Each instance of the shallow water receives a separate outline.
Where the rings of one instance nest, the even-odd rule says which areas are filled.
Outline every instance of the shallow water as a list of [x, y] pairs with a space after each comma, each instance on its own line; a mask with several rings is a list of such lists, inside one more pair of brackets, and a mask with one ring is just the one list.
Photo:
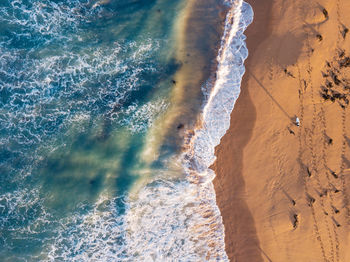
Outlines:
[[[223, 228], [210, 183], [199, 184], [190, 178], [183, 156], [184, 140], [195, 126], [212, 87], [206, 84], [214, 73], [224, 17], [222, 2], [213, 0], [202, 4], [192, 1], [149, 0], [145, 1], [129, 0], [94, 1], [82, 0], [50, 1], [0, 0], [0, 261], [184, 261], [227, 260], [223, 243]], [[210, 173], [204, 181], [211, 181]]]

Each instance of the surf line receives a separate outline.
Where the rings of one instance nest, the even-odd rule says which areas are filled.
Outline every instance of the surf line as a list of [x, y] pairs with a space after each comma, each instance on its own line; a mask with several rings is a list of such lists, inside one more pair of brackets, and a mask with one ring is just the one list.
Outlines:
[[[248, 55], [248, 51], [246, 47], [244, 31], [253, 20], [253, 11], [250, 5], [242, 0], [228, 0], [226, 1], [231, 7], [226, 16], [224, 33], [221, 41], [221, 45], [217, 57], [217, 68], [213, 85], [209, 92], [199, 121], [190, 137], [187, 149], [184, 153], [183, 160], [185, 168], [189, 181], [198, 185], [198, 199], [200, 203], [199, 213], [210, 221], [209, 231], [204, 234], [208, 237], [209, 256], [229, 261], [225, 249], [225, 236], [224, 227], [221, 214], [216, 202], [216, 195], [212, 181], [215, 177], [214, 171], [209, 168], [214, 162], [216, 158], [215, 153], [215, 147], [220, 143], [220, 139], [224, 136], [230, 125], [230, 116], [240, 92], [240, 87], [243, 76], [245, 72], [244, 62]], [[195, 230], [197, 230], [202, 225], [197, 225]]]

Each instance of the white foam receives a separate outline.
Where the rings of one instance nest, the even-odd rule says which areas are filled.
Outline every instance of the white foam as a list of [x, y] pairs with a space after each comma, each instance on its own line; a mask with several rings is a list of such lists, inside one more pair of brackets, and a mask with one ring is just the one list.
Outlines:
[[[41, 256], [46, 257], [46, 261], [55, 261], [59, 260], [68, 261], [215, 261], [225, 260], [225, 254], [220, 251], [221, 247], [216, 247], [215, 251], [211, 245], [214, 236], [209, 234], [210, 228], [216, 226], [216, 219], [202, 202], [202, 195], [198, 195], [198, 189], [197, 185], [182, 181], [172, 181], [158, 180], [139, 191], [136, 201], [129, 198], [125, 203], [127, 208], [125, 215], [121, 215], [115, 205], [117, 199], [101, 196], [92, 210], [86, 214], [78, 213], [60, 221], [61, 225], [55, 234], [55, 238], [46, 242]], [[207, 217], [203, 217], [203, 212], [207, 212]]]
[[63, 34], [63, 30], [67, 30], [71, 33], [75, 32], [80, 24], [94, 18], [94, 16], [98, 15], [102, 8], [95, 8], [93, 9], [89, 8], [89, 1], [85, 0], [81, 1], [73, 1], [57, 2], [45, 0], [39, 1], [33, 1], [13, 0], [6, 4], [0, 8], [1, 22], [24, 27], [23, 28], [23, 36], [27, 35], [28, 39], [32, 35], [28, 33], [28, 29], [32, 33], [41, 35], [42, 36], [54, 36], [62, 39], [68, 39], [67, 31]]
[[125, 109], [120, 112], [126, 115], [119, 123], [121, 126], [125, 126], [133, 133], [139, 133], [147, 131], [153, 125], [155, 120], [163, 113], [168, 109], [169, 103], [162, 99], [152, 101], [148, 102], [140, 106], [139, 102], [135, 102]]
[[[137, 195], [127, 201], [127, 209], [123, 218], [122, 227], [115, 231], [115, 236], [123, 232], [123, 245], [119, 246], [115, 254], [111, 253], [104, 242], [99, 249], [95, 247], [97, 260], [111, 261], [115, 259], [123, 261], [227, 261], [224, 240], [224, 229], [220, 212], [216, 204], [215, 191], [211, 182], [215, 175], [213, 171], [208, 168], [215, 159], [214, 149], [228, 128], [230, 115], [239, 93], [240, 82], [244, 71], [243, 61], [247, 56], [243, 32], [252, 19], [252, 12], [251, 7], [239, 0], [228, 15], [223, 44], [218, 57], [218, 76], [203, 112], [203, 128], [196, 131], [193, 143], [193, 150], [185, 156], [190, 158], [189, 162], [185, 161], [188, 181], [184, 180], [168, 180], [165, 175], [163, 180], [154, 181], [141, 189]], [[232, 18], [234, 23], [230, 23]]]
[[[45, 239], [40, 256], [41, 260], [52, 261], [229, 261], [225, 252], [224, 235], [224, 229], [220, 212], [216, 204], [215, 193], [212, 182], [215, 175], [209, 167], [215, 159], [214, 148], [219, 142], [229, 126], [230, 114], [240, 91], [240, 84], [244, 69], [243, 61], [247, 56], [243, 32], [252, 19], [252, 11], [249, 5], [240, 0], [230, 2], [232, 8], [227, 17], [225, 32], [218, 58], [217, 79], [209, 94], [203, 112], [203, 125], [201, 129], [197, 130], [193, 139], [192, 150], [186, 153], [184, 162], [187, 179], [170, 180], [162, 173], [163, 178], [152, 182], [139, 191], [137, 195], [125, 200], [125, 213], [121, 214], [117, 207], [118, 199], [102, 193], [92, 209], [86, 212], [81, 212], [84, 207], [75, 214], [57, 221], [52, 217], [42, 220], [36, 219], [37, 228], [42, 228], [53, 223], [55, 229], [52, 238]], [[136, 115], [134, 124], [138, 124], [139, 118], [158, 113], [153, 113], [158, 104], [147, 104], [138, 108], [129, 107], [130, 115]], [[74, 70], [91, 71], [103, 60], [91, 64], [91, 59], [75, 60], [74, 68], [66, 72], [69, 75], [74, 75]], [[17, 198], [13, 195], [12, 211], [21, 203], [25, 203], [27, 199]], [[54, 74], [49, 74], [45, 73], [45, 85], [61, 76]], [[42, 69], [51, 68], [54, 59], [46, 62]], [[108, 57], [112, 60], [105, 60], [108, 65], [114, 62], [113, 57]], [[117, 68], [107, 67], [105, 69], [111, 73]], [[33, 94], [41, 93], [40, 88], [33, 89]], [[142, 58], [144, 50], [140, 49], [140, 58]], [[35, 193], [32, 199], [38, 199]], [[130, 85], [134, 81], [130, 77]], [[6, 117], [14, 117], [7, 113]], [[121, 64], [118, 70], [123, 70]], [[82, 115], [83, 119], [89, 118]]]
[[[240, 92], [240, 86], [242, 77], [245, 71], [244, 62], [248, 55], [248, 51], [245, 44], [245, 37], [243, 33], [247, 26], [251, 23], [253, 16], [251, 7], [246, 3], [240, 0], [234, 3], [235, 7], [229, 12], [227, 24], [224, 36], [224, 42], [219, 53], [218, 60], [218, 67], [216, 80], [203, 111], [203, 128], [197, 131], [193, 145], [194, 151], [193, 156], [196, 163], [196, 168], [201, 172], [206, 170], [215, 160], [214, 149], [219, 144], [221, 138], [226, 132], [229, 127], [230, 121], [230, 115]], [[231, 26], [230, 20], [234, 21]]]
[[213, 237], [213, 243], [222, 260], [228, 260], [224, 249], [225, 245], [224, 240], [224, 230], [221, 217], [220, 212], [216, 204], [216, 197], [212, 181], [215, 176], [214, 172], [209, 167], [215, 162], [215, 147], [219, 144], [222, 137], [226, 132], [229, 127], [230, 121], [230, 115], [240, 92], [240, 86], [242, 77], [245, 71], [244, 65], [244, 61], [247, 57], [248, 53], [243, 32], [252, 21], [253, 17], [253, 12], [250, 5], [240, 0], [235, 1], [233, 0], [229, 2], [233, 6], [227, 16], [225, 31], [218, 57], [218, 66], [215, 83], [209, 94], [203, 110], [202, 119], [202, 127], [195, 131], [195, 136], [193, 137], [191, 151], [187, 153], [185, 164], [187, 165], [187, 170], [190, 180], [199, 184], [199, 191], [202, 196], [202, 202], [208, 211], [215, 215], [216, 226], [211, 229]]
[[240, 91], [240, 85], [244, 70], [244, 62], [248, 54], [245, 44], [245, 37], [243, 33], [252, 20], [253, 14], [251, 7], [242, 1], [235, 1], [230, 3], [232, 8], [227, 17], [225, 32], [218, 58], [217, 79], [209, 94], [203, 112], [203, 127], [195, 131], [191, 150], [185, 154], [183, 161], [187, 175], [187, 181], [160, 181], [152, 183], [143, 188], [137, 196], [135, 201], [130, 201], [130, 206], [125, 219], [128, 233], [127, 244], [130, 248], [127, 257], [134, 257], [141, 261], [229, 261], [225, 251], [224, 234], [224, 229], [220, 212], [216, 204], [216, 197], [212, 182], [216, 174], [208, 168], [215, 160], [214, 149], [219, 143], [221, 138], [229, 127], [230, 115]]
[[[90, 120], [92, 115], [99, 114], [116, 122], [122, 122], [127, 126], [127, 119], [132, 116], [120, 114], [113, 115], [114, 107], [125, 100], [130, 92], [140, 89], [144, 83], [143, 74], [152, 74], [157, 69], [152, 55], [160, 46], [158, 40], [146, 39], [143, 43], [127, 42], [116, 42], [107, 47], [83, 47], [78, 52], [63, 48], [57, 54], [42, 56], [40, 58], [21, 55], [21, 51], [0, 46], [0, 92], [5, 92], [7, 99], [0, 101], [1, 112], [0, 123], [0, 131], [12, 133], [6, 137], [1, 138], [0, 143], [10, 146], [9, 140], [15, 138], [16, 142], [33, 150], [38, 144], [46, 145], [45, 141], [52, 138], [54, 133], [62, 133], [73, 124], [77, 125], [80, 119], [82, 123]], [[141, 116], [156, 116], [156, 110], [152, 110], [152, 105], [142, 107], [135, 109], [135, 115], [127, 128], [138, 130], [142, 130], [152, 123], [151, 117], [145, 125], [139, 121]], [[16, 148], [9, 148], [10, 152]]]

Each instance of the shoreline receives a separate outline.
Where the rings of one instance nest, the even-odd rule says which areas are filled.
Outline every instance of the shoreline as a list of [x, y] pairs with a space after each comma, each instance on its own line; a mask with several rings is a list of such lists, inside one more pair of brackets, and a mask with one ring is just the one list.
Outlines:
[[[349, 191], [350, 180], [347, 175], [350, 165], [349, 134], [345, 131], [350, 129], [349, 121], [350, 113], [346, 101], [350, 95], [345, 87], [349, 80], [350, 73], [348, 68], [339, 66], [343, 58], [349, 56], [349, 38], [344, 37], [344, 28], [350, 28], [350, 20], [345, 14], [350, 11], [350, 4], [343, 1], [333, 2], [328, 0], [304, 2], [300, 0], [294, 1], [269, 0], [262, 3], [256, 0], [245, 0], [252, 6], [254, 13], [254, 20], [245, 32], [249, 56], [245, 62], [246, 70], [241, 83], [241, 92], [231, 115], [231, 126], [216, 148], [217, 161], [211, 166], [216, 174], [214, 181], [217, 203], [222, 215], [225, 231], [226, 253], [231, 261], [349, 261], [350, 255], [346, 248], [349, 240]], [[321, 94], [321, 86], [326, 86], [329, 97]], [[334, 83], [334, 74], [341, 80], [340, 84]], [[297, 116], [300, 122], [299, 128], [294, 124]], [[341, 95], [333, 95], [339, 93], [344, 96], [343, 100], [336, 99]], [[327, 83], [333, 83], [332, 87], [328, 88]]]
[[[260, 4], [258, 7], [255, 2], [244, 0], [253, 7], [254, 17], [253, 21], [244, 32], [247, 38], [246, 43], [249, 54], [245, 62], [245, 67], [246, 71], [242, 78], [241, 87], [241, 92], [232, 112], [230, 122], [230, 128], [220, 142], [215, 151], [217, 158], [211, 168], [215, 171], [216, 176], [213, 182], [216, 193], [217, 203], [221, 213], [225, 229], [225, 239], [226, 253], [231, 261], [233, 258], [244, 261], [262, 261], [261, 252], [257, 249], [259, 242], [255, 231], [254, 220], [244, 199], [234, 197], [229, 193], [238, 191], [237, 195], [243, 194], [245, 183], [241, 173], [242, 165], [242, 150], [251, 137], [252, 131], [256, 117], [256, 112], [251, 100], [250, 93], [247, 87], [248, 74], [247, 70], [252, 62], [253, 55], [259, 44], [266, 37], [265, 33], [268, 26], [268, 22], [269, 10], [272, 4], [271, 0], [266, 5]], [[220, 154], [233, 156], [231, 164], [223, 169], [221, 165], [221, 161], [227, 162], [225, 158]], [[233, 179], [230, 179], [224, 174], [228, 174], [227, 169], [238, 170]], [[228, 145], [235, 145], [232, 149]], [[234, 240], [229, 236], [234, 235]], [[234, 226], [239, 224], [239, 228]], [[231, 211], [234, 208], [236, 212]]]

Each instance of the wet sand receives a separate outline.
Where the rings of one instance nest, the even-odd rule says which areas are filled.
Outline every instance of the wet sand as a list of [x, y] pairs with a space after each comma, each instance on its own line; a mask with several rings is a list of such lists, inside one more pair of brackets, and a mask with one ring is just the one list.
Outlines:
[[214, 181], [217, 197], [217, 202], [222, 214], [225, 230], [226, 251], [231, 261], [350, 261], [349, 239], [350, 211], [350, 111], [348, 106], [350, 98], [350, 38], [347, 31], [350, 26], [350, 2], [343, 0], [322, 0], [318, 1], [288, 0], [249, 0], [255, 14], [253, 22], [246, 31], [249, 56], [246, 62], [246, 73], [243, 78], [240, 96], [231, 115], [231, 127], [216, 149], [217, 160], [213, 166], [217, 176]]

